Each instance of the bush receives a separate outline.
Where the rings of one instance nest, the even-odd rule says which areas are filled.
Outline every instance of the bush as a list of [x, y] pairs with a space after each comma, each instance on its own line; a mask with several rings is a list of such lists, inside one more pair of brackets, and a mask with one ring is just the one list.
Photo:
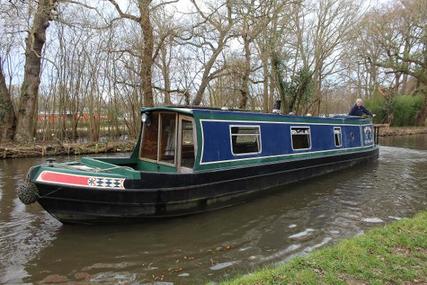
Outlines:
[[416, 126], [416, 119], [418, 114], [421, 110], [423, 106], [423, 97], [419, 95], [417, 96], [412, 96], [403, 95], [397, 96], [393, 99], [393, 117], [392, 126]]
[[376, 117], [374, 117], [374, 123], [384, 123], [388, 122], [389, 115], [391, 112], [391, 104], [385, 98], [385, 97], [375, 92], [371, 98], [365, 100], [365, 107], [372, 113], [376, 115]]
[[379, 94], [375, 94], [364, 102], [368, 110], [375, 114], [374, 123], [388, 123], [390, 122], [392, 126], [416, 126], [416, 121], [417, 115], [421, 110], [423, 106], [423, 97], [420, 95], [415, 96], [403, 95], [397, 95], [391, 99], [387, 99]]

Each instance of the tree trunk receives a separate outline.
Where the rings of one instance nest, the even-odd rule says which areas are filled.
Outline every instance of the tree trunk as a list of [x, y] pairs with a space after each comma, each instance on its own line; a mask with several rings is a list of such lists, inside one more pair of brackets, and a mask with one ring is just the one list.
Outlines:
[[25, 56], [24, 79], [22, 84], [19, 104], [17, 125], [16, 140], [20, 141], [29, 142], [33, 137], [36, 124], [35, 118], [37, 111], [37, 104], [40, 81], [41, 58], [42, 50], [46, 40], [46, 32], [52, 15], [52, 11], [55, 6], [56, 0], [39, 0], [31, 29], [25, 41], [26, 43]]
[[141, 17], [140, 21], [140, 25], [142, 30], [144, 43], [142, 53], [142, 60], [141, 64], [140, 73], [142, 84], [142, 92], [144, 100], [144, 106], [153, 106], [154, 104], [152, 85], [152, 77], [153, 55], [154, 49], [153, 28], [151, 24], [150, 13], [150, 7], [149, 7], [151, 0], [139, 0], [139, 8]]
[[248, 35], [244, 35], [243, 40], [244, 38], [244, 40], [245, 62], [243, 75], [242, 77], [241, 96], [239, 106], [240, 109], [246, 109], [249, 93], [249, 78], [251, 70], [251, 63], [250, 40]]
[[161, 69], [164, 82], [164, 90], [165, 88], [164, 95], [164, 104], [166, 105], [170, 105], [172, 104], [171, 99], [171, 88], [170, 69], [170, 65], [169, 67], [170, 59], [168, 63], [166, 47], [162, 47], [161, 52], [161, 63], [162, 61]]
[[4, 76], [2, 67], [1, 58], [0, 59], [0, 142], [12, 141], [14, 137], [16, 128], [16, 118], [14, 109], [9, 90], [8, 90]]
[[264, 61], [263, 64], [263, 78], [264, 82], [263, 83], [263, 111], [265, 112], [269, 112], [270, 108], [269, 91], [268, 92], [269, 80], [268, 67], [266, 63]]
[[275, 82], [280, 96], [281, 104], [281, 112], [285, 114], [289, 112], [289, 107], [286, 96], [286, 84], [284, 80], [283, 70], [282, 69], [281, 64], [281, 60], [277, 54], [277, 53], [273, 52], [271, 55], [272, 73]]
[[223, 42], [220, 43], [222, 44], [218, 46], [205, 66], [201, 81], [201, 82], [197, 91], [195, 97], [192, 102], [192, 106], [193, 105], [197, 106], [201, 104], [203, 97], [205, 91], [211, 79], [210, 78], [210, 72], [217, 58], [221, 52], [224, 44]]

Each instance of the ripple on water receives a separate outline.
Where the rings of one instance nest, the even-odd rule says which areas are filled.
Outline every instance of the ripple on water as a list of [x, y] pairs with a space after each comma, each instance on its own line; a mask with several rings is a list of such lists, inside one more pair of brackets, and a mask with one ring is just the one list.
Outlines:
[[311, 228], [308, 228], [301, 232], [299, 232], [289, 236], [288, 238], [290, 239], [299, 240], [304, 240], [310, 238], [315, 230]]
[[383, 223], [385, 222], [381, 219], [376, 217], [369, 217], [371, 218], [366, 218], [362, 219], [363, 222], [368, 223], [376, 224], [377, 223]]
[[307, 253], [319, 248], [327, 244], [331, 241], [332, 241], [332, 237], [325, 237], [321, 242], [311, 246], [309, 246], [305, 248], [304, 249], [304, 253]]
[[300, 244], [292, 244], [287, 247], [287, 248], [280, 250], [272, 255], [261, 258], [260, 261], [267, 262], [265, 261], [276, 260], [281, 258], [284, 256], [288, 255], [293, 252], [294, 252], [302, 247], [302, 245]]
[[215, 271], [224, 269], [228, 267], [232, 266], [238, 262], [236, 261], [230, 261], [228, 262], [218, 263], [210, 267], [210, 271], [211, 270]]

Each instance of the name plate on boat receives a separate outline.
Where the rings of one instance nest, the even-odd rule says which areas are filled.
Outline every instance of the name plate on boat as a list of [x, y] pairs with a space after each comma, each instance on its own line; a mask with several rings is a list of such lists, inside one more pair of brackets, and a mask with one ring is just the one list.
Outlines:
[[373, 143], [373, 137], [374, 139], [373, 133], [372, 126], [365, 126], [364, 128], [363, 126], [364, 140], [364, 145], [372, 145]]

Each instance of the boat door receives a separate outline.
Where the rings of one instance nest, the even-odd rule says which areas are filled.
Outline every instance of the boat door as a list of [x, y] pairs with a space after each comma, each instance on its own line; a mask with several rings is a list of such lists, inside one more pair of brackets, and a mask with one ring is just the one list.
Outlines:
[[188, 173], [193, 171], [194, 164], [195, 160], [196, 147], [196, 143], [193, 119], [187, 116], [179, 115], [178, 140], [178, 151], [177, 168], [178, 172], [184, 173]]
[[141, 165], [141, 169], [144, 170], [164, 172], [176, 172], [176, 148], [177, 142], [176, 138], [178, 122], [178, 114], [173, 112], [153, 112], [143, 124], [140, 153]]

